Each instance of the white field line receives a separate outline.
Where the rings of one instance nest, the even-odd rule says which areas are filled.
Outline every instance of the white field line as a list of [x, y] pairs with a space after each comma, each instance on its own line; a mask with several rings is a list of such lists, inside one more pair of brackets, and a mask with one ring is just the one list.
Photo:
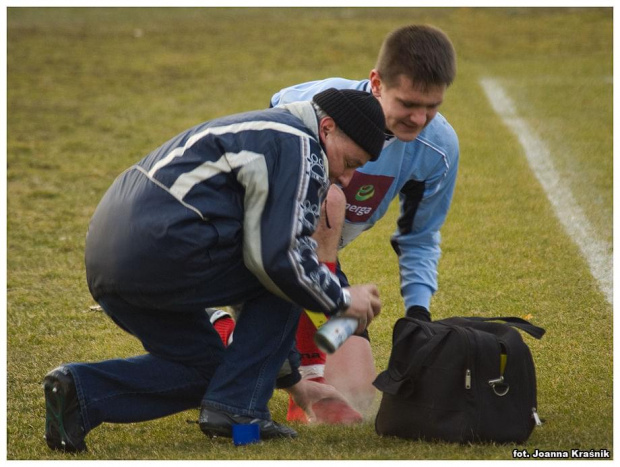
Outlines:
[[613, 259], [611, 244], [601, 239], [588, 220], [583, 210], [575, 200], [567, 184], [563, 183], [554, 167], [549, 149], [543, 140], [534, 132], [525, 119], [518, 116], [514, 103], [497, 80], [490, 78], [482, 78], [480, 83], [494, 110], [503, 120], [506, 125], [517, 137], [523, 148], [530, 166], [543, 188], [554, 209], [556, 215], [570, 236], [577, 245], [588, 263], [592, 274], [599, 284], [601, 290], [609, 303], [613, 304]]

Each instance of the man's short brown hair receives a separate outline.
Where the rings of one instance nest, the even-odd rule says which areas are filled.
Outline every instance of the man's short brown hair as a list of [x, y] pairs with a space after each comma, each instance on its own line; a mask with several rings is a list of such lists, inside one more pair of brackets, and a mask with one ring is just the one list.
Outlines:
[[388, 34], [382, 45], [375, 68], [388, 88], [397, 84], [399, 75], [403, 75], [411, 79], [414, 85], [426, 88], [431, 85], [444, 85], [448, 86], [453, 82], [456, 72], [456, 55], [452, 43], [445, 33], [437, 28], [426, 25], [410, 25], [398, 29]]

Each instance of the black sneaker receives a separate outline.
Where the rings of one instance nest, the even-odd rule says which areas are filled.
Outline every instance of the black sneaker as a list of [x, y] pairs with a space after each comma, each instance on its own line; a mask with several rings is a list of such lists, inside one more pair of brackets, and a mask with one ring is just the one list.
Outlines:
[[85, 435], [80, 409], [73, 377], [66, 367], [61, 366], [53, 370], [46, 375], [43, 381], [46, 405], [45, 438], [49, 448], [69, 452], [80, 452], [86, 450]]
[[199, 425], [202, 431], [208, 436], [217, 436], [232, 437], [232, 426], [238, 424], [258, 424], [260, 428], [260, 439], [287, 438], [297, 438], [297, 432], [288, 427], [269, 420], [234, 414], [221, 410], [203, 406], [201, 409], [199, 420]]

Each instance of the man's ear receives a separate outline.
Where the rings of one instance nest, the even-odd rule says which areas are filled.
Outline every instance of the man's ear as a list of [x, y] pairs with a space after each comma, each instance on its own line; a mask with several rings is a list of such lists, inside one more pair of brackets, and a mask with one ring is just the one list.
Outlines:
[[372, 69], [369, 77], [371, 88], [371, 92], [375, 98], [381, 98], [381, 92], [383, 85], [382, 79], [379, 73], [376, 69]]
[[319, 125], [319, 132], [321, 140], [324, 144], [326, 136], [334, 131], [337, 126], [334, 120], [331, 117], [327, 116], [320, 120]]

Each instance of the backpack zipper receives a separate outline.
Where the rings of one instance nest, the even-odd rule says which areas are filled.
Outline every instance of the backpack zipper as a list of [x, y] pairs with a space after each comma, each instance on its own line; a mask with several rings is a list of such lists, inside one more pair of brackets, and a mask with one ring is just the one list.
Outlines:
[[465, 389], [470, 390], [471, 388], [471, 373], [470, 350], [469, 339], [467, 336], [467, 330], [463, 329], [458, 326], [451, 326], [451, 328], [455, 330], [462, 338], [464, 342], [466, 351], [466, 362], [467, 364], [465, 374]]

